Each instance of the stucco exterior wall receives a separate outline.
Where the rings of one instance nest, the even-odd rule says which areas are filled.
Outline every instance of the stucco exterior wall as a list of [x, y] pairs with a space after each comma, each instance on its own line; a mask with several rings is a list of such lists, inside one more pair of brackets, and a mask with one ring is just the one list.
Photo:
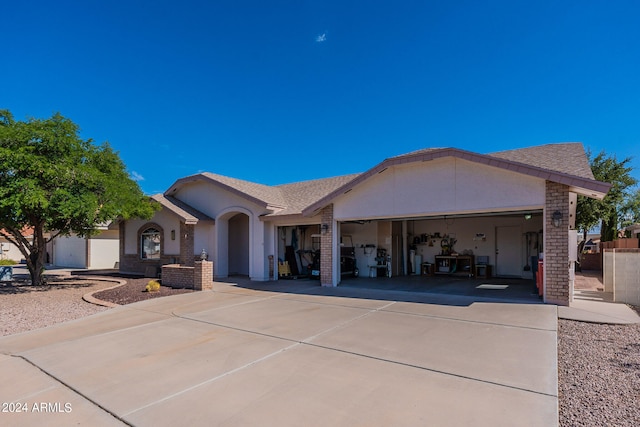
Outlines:
[[[212, 243], [209, 259], [214, 262], [216, 278], [224, 278], [233, 273], [248, 275], [253, 280], [263, 281], [269, 279], [268, 254], [269, 244], [265, 245], [265, 235], [273, 236], [272, 225], [267, 225], [260, 220], [260, 216], [268, 213], [264, 208], [244, 198], [229, 192], [213, 184], [204, 182], [195, 182], [184, 186], [173, 196], [212, 218], [215, 219], [215, 230], [213, 234], [203, 237], [203, 230], [198, 230], [196, 234], [196, 258], [203, 248], [197, 247], [207, 242]], [[234, 239], [234, 235], [238, 238], [237, 245], [229, 245], [229, 239]], [[243, 239], [247, 237], [243, 234], [248, 232], [248, 246]], [[244, 253], [248, 253], [248, 265], [246, 265]], [[242, 216], [236, 214], [246, 215], [247, 223]], [[233, 221], [243, 221], [242, 225]]]
[[0, 250], [3, 252], [0, 255], [0, 259], [7, 259], [15, 261], [20, 262], [24, 257], [18, 248], [18, 247], [7, 241], [2, 241], [0, 246]]
[[[165, 210], [161, 210], [155, 214], [151, 220], [132, 219], [125, 222], [125, 228], [124, 253], [128, 255], [137, 254], [139, 249], [138, 232], [141, 227], [150, 222], [156, 223], [162, 227], [164, 232], [163, 238], [164, 254], [178, 256], [180, 253], [180, 221], [175, 215]], [[175, 229], [175, 239], [171, 240], [171, 231]]]
[[338, 220], [420, 216], [427, 212], [431, 214], [490, 212], [525, 209], [541, 209], [545, 202], [545, 181], [538, 178], [526, 176], [513, 172], [454, 158], [445, 158], [423, 163], [391, 167], [366, 181], [346, 194], [336, 199], [334, 203], [334, 218]]

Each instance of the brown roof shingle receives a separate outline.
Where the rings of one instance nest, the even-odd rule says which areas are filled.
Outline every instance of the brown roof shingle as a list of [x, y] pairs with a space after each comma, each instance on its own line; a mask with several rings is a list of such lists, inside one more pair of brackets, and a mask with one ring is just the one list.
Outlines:
[[280, 185], [276, 187], [281, 191], [283, 196], [288, 206], [283, 210], [268, 216], [278, 216], [296, 214], [300, 214], [304, 208], [318, 200], [357, 177], [360, 174], [352, 174], [337, 177], [313, 180], [295, 183]]
[[553, 171], [593, 180], [594, 178], [588, 159], [585, 154], [584, 146], [580, 143], [558, 143], [526, 148], [503, 151], [487, 154], [489, 156]]

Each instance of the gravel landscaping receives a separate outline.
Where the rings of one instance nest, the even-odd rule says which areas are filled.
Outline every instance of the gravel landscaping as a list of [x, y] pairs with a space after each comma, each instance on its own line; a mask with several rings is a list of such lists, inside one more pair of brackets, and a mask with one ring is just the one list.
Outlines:
[[[31, 285], [28, 277], [19, 276], [12, 282], [0, 282], [0, 336], [9, 335], [50, 326], [58, 323], [83, 317], [109, 309], [109, 307], [89, 303], [82, 299], [84, 295], [92, 293], [94, 297], [104, 301], [122, 305], [144, 300], [194, 291], [186, 289], [178, 289], [162, 286], [158, 292], [143, 292], [150, 279], [115, 276], [105, 276], [106, 280], [97, 280], [89, 277], [61, 275], [63, 276], [48, 275], [48, 285], [36, 287]], [[124, 285], [109, 289], [117, 285], [119, 281], [127, 281]]]
[[609, 325], [585, 323], [559, 319], [558, 324], [558, 370], [560, 426], [640, 426], [640, 324], [632, 325]]
[[[640, 426], [640, 325], [605, 325], [571, 321], [559, 319], [558, 324], [558, 354], [559, 416], [560, 426]], [[14, 334], [86, 316], [110, 309], [103, 306], [91, 304], [82, 299], [83, 295], [93, 292], [95, 298], [117, 304], [126, 304], [143, 300], [194, 291], [164, 287], [156, 293], [143, 292], [150, 279], [115, 276], [109, 282], [81, 276], [65, 277], [52, 276], [47, 286], [33, 287], [25, 278], [9, 283], [0, 283], [0, 336]], [[124, 285], [111, 289], [116, 284], [115, 280], [127, 281]]]

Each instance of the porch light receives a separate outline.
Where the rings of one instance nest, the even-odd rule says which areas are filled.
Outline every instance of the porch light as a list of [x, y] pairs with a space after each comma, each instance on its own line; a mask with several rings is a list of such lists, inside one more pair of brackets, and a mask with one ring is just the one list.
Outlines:
[[321, 225], [321, 230], [322, 234], [326, 234], [329, 228], [328, 224], [325, 223]]
[[558, 210], [557, 210], [553, 212], [552, 217], [552, 222], [555, 227], [559, 227], [560, 225], [561, 220], [563, 216], [561, 212]]

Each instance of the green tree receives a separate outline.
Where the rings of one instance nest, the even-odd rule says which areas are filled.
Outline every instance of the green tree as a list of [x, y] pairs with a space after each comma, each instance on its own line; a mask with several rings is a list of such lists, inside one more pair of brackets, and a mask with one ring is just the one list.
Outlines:
[[[157, 208], [130, 177], [118, 154], [106, 143], [99, 146], [79, 137], [79, 127], [70, 120], [57, 113], [47, 119], [29, 119], [25, 121], [15, 121], [9, 110], [0, 110], [0, 233], [19, 248], [25, 259], [34, 285], [42, 285], [46, 256], [46, 244], [56, 236], [74, 233], [83, 237], [97, 234], [97, 226], [119, 218], [126, 219], [133, 217], [150, 218]], [[34, 233], [32, 242], [23, 236], [23, 231], [29, 229]]]
[[623, 218], [621, 225], [623, 227], [625, 227], [633, 224], [640, 223], [640, 189], [636, 189], [629, 197], [627, 197], [626, 201], [622, 208]]
[[627, 213], [627, 205], [629, 200], [631, 188], [637, 184], [637, 180], [630, 175], [633, 169], [629, 164], [632, 159], [628, 157], [619, 162], [615, 155], [609, 156], [603, 151], [593, 158], [589, 152], [591, 167], [596, 180], [613, 184], [605, 198], [601, 201], [580, 196], [578, 200], [576, 224], [577, 228], [583, 230], [585, 237], [588, 230], [600, 223], [601, 241], [610, 241], [617, 238], [618, 227], [623, 221], [624, 217]]

